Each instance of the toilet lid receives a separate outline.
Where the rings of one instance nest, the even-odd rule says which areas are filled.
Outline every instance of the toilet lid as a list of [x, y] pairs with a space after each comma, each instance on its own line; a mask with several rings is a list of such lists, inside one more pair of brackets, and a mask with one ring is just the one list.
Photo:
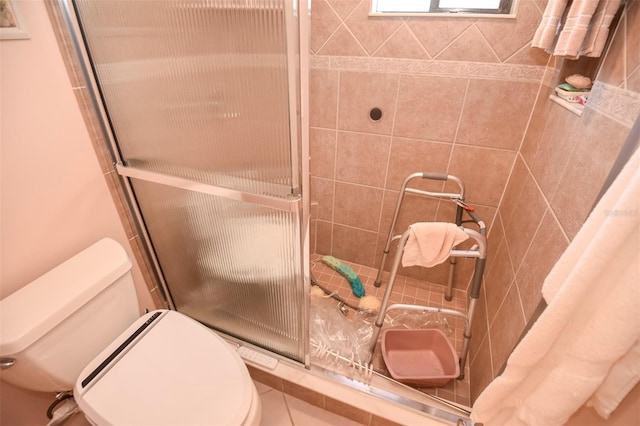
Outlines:
[[240, 425], [250, 410], [253, 383], [241, 358], [229, 344], [211, 330], [178, 312], [162, 310], [149, 313], [138, 320], [84, 369], [77, 381], [74, 396], [80, 408], [91, 421], [97, 424], [128, 425], [180, 425], [201, 424]]

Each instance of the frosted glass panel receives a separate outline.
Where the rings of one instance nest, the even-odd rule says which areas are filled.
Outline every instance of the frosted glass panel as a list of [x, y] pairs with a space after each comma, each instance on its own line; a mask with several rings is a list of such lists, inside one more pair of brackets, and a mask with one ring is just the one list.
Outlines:
[[161, 1], [139, 0], [111, 1], [77, 0], [77, 7], [94, 68], [117, 140], [126, 165], [188, 178], [202, 182], [244, 191], [285, 197], [292, 192], [292, 167], [290, 143], [288, 69], [284, 6], [292, 4], [283, 0], [199, 0]]
[[[298, 122], [299, 83], [298, 28], [293, 8], [298, 4], [289, 0], [77, 0], [73, 3], [112, 132], [123, 163], [117, 170], [130, 178], [136, 202], [175, 308], [211, 327], [299, 361], [304, 361], [306, 306], [303, 266], [304, 262], [302, 224], [306, 213], [273, 209], [267, 206], [281, 206], [270, 197], [249, 197], [256, 194], [274, 196], [289, 201], [298, 198], [300, 189]], [[189, 183], [180, 190], [176, 177], [189, 179]], [[212, 184], [221, 197], [209, 195]], [[123, 170], [133, 170], [138, 174], [126, 174]]]
[[137, 180], [132, 180], [138, 201], [144, 206], [144, 218], [165, 277], [178, 310], [214, 328], [295, 359], [301, 360], [303, 280], [301, 271], [300, 238], [297, 214], [267, 208]]

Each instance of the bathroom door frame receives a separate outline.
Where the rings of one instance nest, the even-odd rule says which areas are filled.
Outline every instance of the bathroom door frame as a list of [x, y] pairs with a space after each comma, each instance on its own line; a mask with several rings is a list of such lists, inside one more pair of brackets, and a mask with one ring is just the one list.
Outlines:
[[[136, 177], [156, 183], [172, 185], [183, 189], [293, 212], [300, 211], [300, 239], [297, 243], [301, 254], [303, 280], [302, 325], [303, 366], [309, 370], [311, 366], [309, 330], [310, 246], [310, 225], [309, 130], [310, 17], [312, 0], [284, 0], [289, 7], [285, 7], [285, 27], [287, 42], [289, 114], [292, 185], [295, 195], [286, 199], [258, 195], [204, 183], [198, 184], [179, 178], [167, 177], [157, 173], [132, 169], [125, 166], [117, 144], [88, 52], [72, 0], [55, 0], [66, 26], [66, 30], [73, 45], [71, 49], [78, 59], [79, 71], [88, 91], [92, 108], [97, 116], [101, 135], [117, 175], [118, 181], [124, 191], [126, 204], [139, 234], [149, 267], [158, 283], [158, 289], [166, 309], [177, 310], [152, 243], [141, 212], [138, 206], [130, 178]], [[241, 340], [222, 332], [229, 339], [235, 341]], [[297, 362], [287, 357], [288, 361]]]

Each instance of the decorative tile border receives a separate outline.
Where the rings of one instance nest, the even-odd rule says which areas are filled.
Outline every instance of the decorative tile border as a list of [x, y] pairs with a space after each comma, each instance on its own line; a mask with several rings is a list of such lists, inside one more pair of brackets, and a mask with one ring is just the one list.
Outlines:
[[595, 110], [617, 121], [627, 127], [631, 128], [640, 114], [640, 93], [630, 91], [598, 81], [597, 80], [592, 89], [591, 94], [586, 104], [586, 106]]
[[464, 77], [477, 77], [514, 80], [522, 80], [540, 82], [545, 75], [545, 66], [536, 66], [512, 64], [501, 64], [455, 61], [422, 60], [366, 57], [348, 57], [315, 55], [310, 58], [311, 69], [330, 69], [342, 71], [387, 72], [433, 75], [440, 75]]

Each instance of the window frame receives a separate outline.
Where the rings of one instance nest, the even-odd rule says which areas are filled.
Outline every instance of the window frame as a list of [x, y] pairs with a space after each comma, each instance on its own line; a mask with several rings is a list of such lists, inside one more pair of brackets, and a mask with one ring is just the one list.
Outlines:
[[441, 0], [425, 0], [425, 3], [429, 2], [430, 6], [428, 11], [422, 12], [383, 11], [378, 10], [378, 0], [371, 0], [370, 16], [423, 16], [456, 17], [485, 17], [504, 18], [515, 17], [516, 11], [517, 0], [500, 0], [500, 4], [498, 8], [494, 9], [462, 8], [448, 8], [440, 7]]

